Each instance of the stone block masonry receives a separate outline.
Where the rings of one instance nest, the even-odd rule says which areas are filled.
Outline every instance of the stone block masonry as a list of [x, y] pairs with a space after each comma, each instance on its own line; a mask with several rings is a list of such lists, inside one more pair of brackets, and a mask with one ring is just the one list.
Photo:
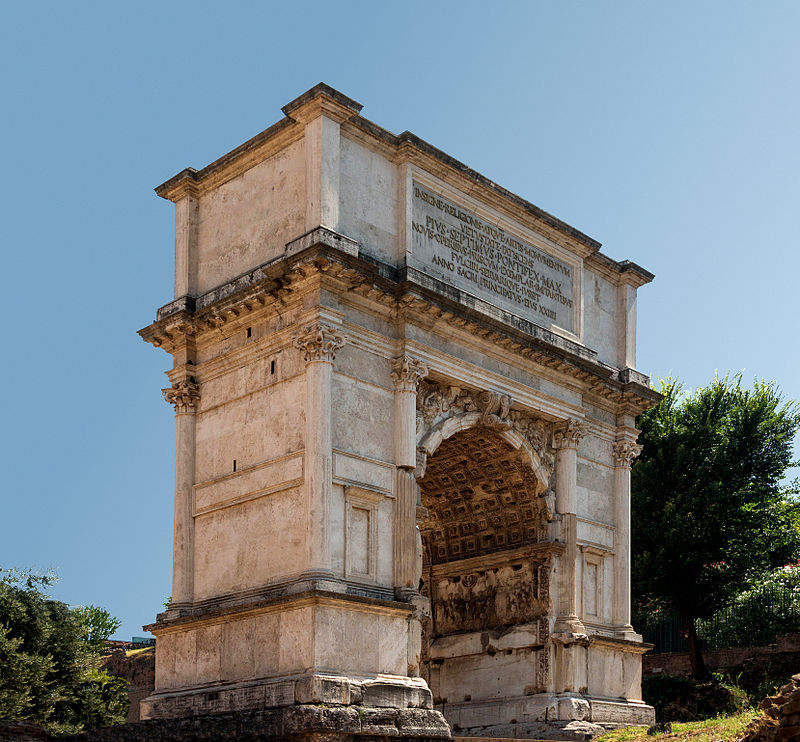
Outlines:
[[600, 253], [600, 244], [409, 133], [395, 136], [361, 116], [361, 104], [321, 83], [282, 108], [285, 118], [202, 170], [185, 169], [155, 190], [175, 205], [175, 293], [140, 336], [172, 357], [163, 394], [176, 413], [176, 448], [172, 602], [149, 628], [157, 636], [154, 691], [140, 703], [146, 730], [170, 723], [198, 724], [219, 714], [240, 711], [255, 723], [276, 724], [276, 735], [398, 736], [432, 738], [458, 728], [460, 734], [498, 736], [514, 729], [563, 734], [567, 726], [649, 723], [653, 710], [640, 699], [641, 656], [647, 649], [630, 624], [630, 465], [638, 452], [635, 416], [659, 399], [636, 366], [636, 292], [654, 276], [630, 261], [618, 262]]

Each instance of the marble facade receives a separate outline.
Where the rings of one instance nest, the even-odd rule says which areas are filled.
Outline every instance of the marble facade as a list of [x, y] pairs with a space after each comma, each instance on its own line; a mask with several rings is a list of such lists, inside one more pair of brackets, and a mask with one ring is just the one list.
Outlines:
[[652, 723], [653, 709], [641, 701], [641, 654], [647, 649], [630, 624], [630, 466], [638, 450], [634, 417], [659, 398], [636, 367], [636, 295], [653, 276], [635, 264], [605, 257], [598, 243], [407, 132], [397, 137], [361, 116], [361, 105], [321, 83], [284, 107], [284, 119], [202, 170], [186, 169], [155, 190], [175, 205], [175, 297], [139, 335], [174, 358], [163, 397], [175, 408], [176, 447], [172, 602], [149, 629], [157, 636], [155, 692], [142, 702], [142, 719], [260, 708], [357, 710], [365, 735], [387, 731], [405, 737], [534, 736], [577, 724]]

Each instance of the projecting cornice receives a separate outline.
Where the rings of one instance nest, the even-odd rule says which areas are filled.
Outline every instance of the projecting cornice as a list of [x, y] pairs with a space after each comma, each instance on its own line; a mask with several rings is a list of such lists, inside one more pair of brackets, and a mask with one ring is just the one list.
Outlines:
[[507, 189], [408, 131], [396, 135], [360, 115], [362, 105], [324, 83], [320, 83], [283, 107], [284, 118], [200, 170], [186, 168], [154, 189], [157, 195], [174, 202], [188, 196], [199, 196], [241, 174], [304, 136], [306, 122], [323, 114], [341, 123], [343, 133], [380, 149], [397, 163], [412, 163], [480, 199], [584, 258], [595, 270], [611, 274], [612, 279], [627, 282], [637, 286], [651, 281], [654, 275], [630, 261], [617, 261], [600, 253], [601, 243]]
[[160, 308], [154, 323], [138, 332], [144, 340], [171, 353], [188, 342], [195, 342], [230, 323], [244, 322], [249, 314], [271, 308], [280, 309], [299, 293], [310, 278], [320, 278], [332, 292], [365, 297], [384, 306], [407, 321], [425, 323], [442, 322], [498, 346], [531, 362], [569, 377], [598, 396], [635, 414], [655, 404], [661, 396], [648, 386], [647, 377], [631, 369], [619, 370], [598, 361], [596, 352], [521, 318], [501, 312], [489, 306], [477, 308], [474, 298], [410, 268], [398, 269], [352, 253], [348, 239], [320, 226], [301, 238], [302, 249], [261, 266], [199, 297], [182, 297]]

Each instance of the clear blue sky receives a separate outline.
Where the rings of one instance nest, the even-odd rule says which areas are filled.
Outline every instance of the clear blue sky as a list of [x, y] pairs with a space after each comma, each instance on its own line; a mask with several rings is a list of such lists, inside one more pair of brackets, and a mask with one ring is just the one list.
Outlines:
[[0, 238], [5, 263], [2, 381], [0, 565], [57, 567], [62, 578], [54, 594], [71, 603], [102, 603], [123, 620], [120, 637], [141, 633], [170, 592], [173, 414], [159, 394], [170, 359], [135, 335], [172, 296], [173, 206], [153, 195], [152, 188], [187, 165], [202, 166], [280, 118], [280, 107], [321, 80], [364, 103], [364, 116], [395, 132], [411, 131], [597, 239], [611, 257], [632, 259], [657, 274], [656, 282], [640, 290], [639, 368], [655, 377], [676, 373], [692, 386], [704, 383], [719, 369], [775, 378], [793, 397], [800, 397], [797, 331], [800, 96], [800, 2], [344, 2], [335, 3], [201, 2], [9, 3], [0, 26], [2, 172]]

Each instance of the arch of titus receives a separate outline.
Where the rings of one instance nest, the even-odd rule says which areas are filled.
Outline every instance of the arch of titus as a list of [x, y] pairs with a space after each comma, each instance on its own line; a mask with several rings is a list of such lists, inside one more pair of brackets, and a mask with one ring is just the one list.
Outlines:
[[640, 699], [641, 654], [647, 649], [630, 624], [630, 467], [638, 449], [634, 417], [659, 399], [635, 362], [636, 290], [653, 278], [644, 268], [604, 256], [598, 243], [406, 131], [397, 136], [360, 116], [361, 105], [321, 83], [284, 107], [282, 120], [201, 170], [185, 169], [155, 190], [175, 205], [175, 296], [139, 334], [174, 357], [164, 397], [175, 409], [176, 437], [173, 582], [170, 605], [149, 628], [157, 637], [155, 692], [141, 703], [143, 719], [261, 709], [283, 736], [531, 737], [653, 721], [653, 710]]

